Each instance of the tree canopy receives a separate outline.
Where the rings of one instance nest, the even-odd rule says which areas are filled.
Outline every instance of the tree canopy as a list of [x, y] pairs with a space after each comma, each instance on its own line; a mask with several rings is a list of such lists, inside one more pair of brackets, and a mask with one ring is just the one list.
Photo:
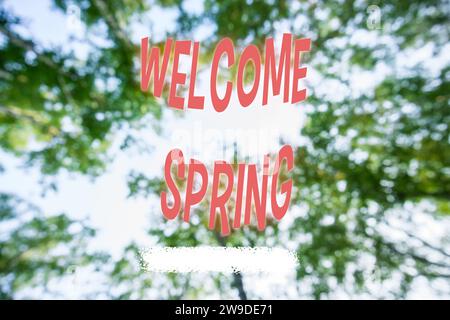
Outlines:
[[[282, 231], [277, 223], [269, 221], [267, 229], [262, 233], [251, 227], [235, 232], [225, 238], [207, 229], [206, 219], [194, 221], [187, 227], [166, 232], [163, 221], [149, 226], [149, 236], [161, 245], [172, 246], [220, 245], [225, 246], [284, 246], [297, 252], [300, 258], [295, 287], [299, 297], [322, 298], [339, 294], [350, 296], [361, 294], [377, 298], [407, 296], [416, 281], [424, 281], [439, 294], [450, 295], [450, 249], [448, 236], [450, 208], [450, 114], [449, 101], [450, 62], [448, 56], [450, 5], [446, 0], [416, 1], [374, 1], [380, 20], [373, 25], [366, 1], [280, 1], [204, 0], [200, 10], [189, 10], [189, 1], [173, 0], [144, 1], [54, 0], [54, 9], [66, 14], [72, 4], [80, 9], [85, 34], [79, 41], [88, 47], [88, 55], [82, 60], [68, 48], [47, 47], [19, 32], [22, 21], [4, 8], [0, 8], [0, 147], [31, 166], [40, 168], [44, 176], [55, 175], [62, 170], [95, 176], [101, 175], [111, 160], [110, 147], [118, 133], [132, 127], [158, 124], [164, 105], [139, 89], [139, 44], [133, 36], [135, 25], [141, 23], [153, 7], [177, 11], [176, 27], [168, 36], [195, 39], [197, 30], [206, 27], [211, 31], [202, 54], [205, 62], [218, 40], [230, 36], [238, 47], [253, 43], [262, 46], [266, 37], [280, 35], [280, 30], [311, 38], [312, 48], [305, 63], [318, 75], [307, 84], [309, 95], [307, 101], [298, 107], [306, 109], [307, 121], [300, 134], [304, 142], [296, 148], [292, 208], [293, 222]], [[81, 255], [79, 243], [95, 235], [87, 225], [75, 235], [68, 231], [72, 221], [63, 215], [46, 218], [40, 216], [37, 209], [29, 207], [30, 221], [20, 224], [0, 240], [0, 286], [2, 298], [14, 297], [15, 290], [33, 281], [45, 285], [51, 275], [61, 276], [61, 270], [71, 264], [92, 263], [103, 255]], [[260, 295], [243, 274], [205, 276], [193, 275], [154, 275], [141, 273], [136, 256], [137, 244], [131, 244], [112, 270], [106, 270], [111, 282], [117, 285], [113, 298], [146, 298], [155, 296], [154, 287], [162, 288], [157, 295], [169, 298], [204, 297], [214, 292], [224, 297], [254, 298]], [[137, 168], [127, 178], [131, 197], [148, 197], [165, 186], [158, 177], [148, 177]], [[0, 223], [21, 221], [19, 198], [5, 194], [0, 197]], [[430, 240], [420, 233], [420, 220], [418, 216], [446, 227], [447, 235]], [[57, 244], [74, 253], [54, 257], [46, 254]], [[137, 142], [125, 135], [123, 146]], [[195, 210], [207, 211], [206, 203]], [[370, 85], [359, 86], [364, 77]]]

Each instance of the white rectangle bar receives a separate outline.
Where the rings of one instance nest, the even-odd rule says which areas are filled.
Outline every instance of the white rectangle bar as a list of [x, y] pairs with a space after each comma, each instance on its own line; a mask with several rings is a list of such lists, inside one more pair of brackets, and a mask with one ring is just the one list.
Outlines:
[[296, 253], [282, 248], [254, 247], [180, 247], [153, 247], [147, 249], [141, 250], [142, 267], [147, 271], [160, 272], [176, 272], [180, 273], [195, 272], [221, 272], [266, 273], [293, 273], [298, 265], [298, 259]]

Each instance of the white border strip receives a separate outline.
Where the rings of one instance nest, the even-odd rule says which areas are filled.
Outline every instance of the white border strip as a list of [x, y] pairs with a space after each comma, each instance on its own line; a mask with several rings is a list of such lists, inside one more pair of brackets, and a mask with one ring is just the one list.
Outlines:
[[140, 251], [142, 266], [145, 271], [186, 273], [191, 272], [214, 272], [277, 273], [289, 273], [294, 272], [299, 263], [296, 253], [282, 248], [254, 247], [180, 247], [153, 247]]

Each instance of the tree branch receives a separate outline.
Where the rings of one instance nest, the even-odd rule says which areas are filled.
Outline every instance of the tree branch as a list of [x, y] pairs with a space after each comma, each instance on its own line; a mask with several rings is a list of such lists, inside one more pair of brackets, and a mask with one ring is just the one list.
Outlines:
[[[232, 284], [238, 291], [239, 298], [242, 300], [247, 300], [247, 295], [244, 287], [242, 274], [239, 272], [233, 272], [233, 280]], [[219, 244], [224, 247], [226, 246], [226, 242], [225, 238], [220, 235], [221, 234], [216, 231], [214, 231], [215, 236]]]

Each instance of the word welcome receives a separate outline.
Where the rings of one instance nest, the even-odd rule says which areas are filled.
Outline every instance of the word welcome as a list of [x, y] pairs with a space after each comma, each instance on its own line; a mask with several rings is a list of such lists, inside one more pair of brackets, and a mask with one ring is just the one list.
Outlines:
[[[266, 227], [266, 208], [269, 178], [269, 168], [270, 158], [268, 154], [264, 157], [262, 181], [259, 187], [256, 164], [238, 164], [237, 178], [234, 177], [234, 171], [232, 165], [224, 161], [215, 161], [212, 182], [212, 190], [210, 198], [209, 219], [209, 229], [214, 229], [217, 210], [220, 214], [221, 234], [227, 236], [230, 232], [230, 224], [227, 209], [227, 204], [235, 188], [235, 198], [233, 228], [240, 228], [241, 222], [242, 209], [244, 206], [244, 225], [250, 225], [252, 202], [255, 208], [258, 231]], [[161, 192], [161, 206], [164, 216], [168, 219], [173, 219], [178, 216], [182, 207], [181, 193], [174, 179], [171, 174], [172, 164], [176, 163], [176, 177], [181, 180], [187, 180], [183, 211], [183, 221], [189, 222], [191, 208], [202, 201], [206, 194], [208, 185], [208, 172], [206, 166], [198, 160], [191, 159], [187, 170], [182, 151], [178, 149], [173, 149], [167, 154], [164, 171], [166, 183], [173, 196], [172, 206], [169, 202], [167, 191]], [[285, 145], [279, 151], [274, 164], [270, 180], [271, 184], [270, 196], [272, 213], [277, 220], [281, 220], [288, 210], [293, 183], [291, 179], [279, 184], [280, 169], [282, 162], [286, 162], [287, 174], [292, 170], [294, 163], [293, 150], [289, 145]], [[194, 192], [194, 178], [196, 174], [202, 179], [198, 190]], [[277, 201], [277, 192], [278, 188], [281, 195], [285, 195], [283, 204], [279, 205]], [[223, 187], [220, 180], [221, 175], [227, 176], [227, 183]], [[244, 190], [244, 179], [246, 183], [246, 190]], [[236, 182], [236, 188], [233, 187]]]
[[[210, 81], [209, 91], [213, 107], [218, 112], [224, 112], [229, 104], [233, 88], [233, 81], [227, 80], [225, 92], [222, 98], [218, 92], [219, 63], [222, 57], [227, 57], [227, 69], [237, 64], [237, 77], [236, 86], [239, 103], [243, 107], [249, 106], [255, 99], [259, 89], [261, 76], [263, 76], [263, 84], [262, 105], [267, 105], [269, 92], [269, 80], [271, 81], [273, 96], [279, 95], [281, 90], [281, 84], [284, 83], [283, 102], [298, 103], [306, 99], [306, 88], [299, 89], [299, 80], [306, 78], [307, 68], [299, 66], [301, 61], [301, 54], [310, 50], [311, 42], [309, 38], [294, 39], [290, 33], [285, 33], [283, 37], [279, 56], [278, 69], [276, 65], [276, 58], [273, 38], [266, 39], [263, 58], [256, 45], [251, 44], [245, 47], [237, 60], [232, 39], [224, 38], [219, 41], [215, 48], [211, 64]], [[169, 63], [173, 61], [169, 93], [167, 102], [169, 106], [178, 109], [184, 109], [186, 97], [177, 95], [178, 86], [186, 86], [187, 74], [179, 71], [180, 55], [192, 55], [191, 64], [189, 86], [187, 101], [187, 109], [204, 109], [205, 96], [195, 95], [195, 86], [199, 56], [200, 43], [187, 40], [176, 40], [174, 44], [172, 37], [166, 40], [161, 62], [161, 54], [159, 46], [153, 47], [149, 50], [149, 38], [144, 36], [141, 40], [141, 91], [149, 91], [151, 79], [153, 74], [153, 96], [161, 97], [166, 80], [166, 75]], [[246, 69], [251, 62], [253, 64], [254, 76], [250, 89], [246, 92], [244, 77]], [[290, 88], [291, 77], [292, 75], [292, 88]], [[293, 57], [293, 67], [290, 66]], [[173, 50], [173, 59], [170, 58]], [[264, 59], [264, 68], [261, 67]]]

